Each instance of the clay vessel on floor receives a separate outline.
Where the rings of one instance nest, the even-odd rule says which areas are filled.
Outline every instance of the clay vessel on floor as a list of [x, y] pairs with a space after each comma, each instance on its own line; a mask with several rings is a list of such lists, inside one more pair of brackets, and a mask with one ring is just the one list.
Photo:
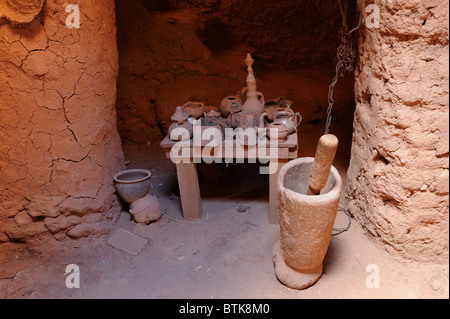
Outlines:
[[151, 183], [150, 179], [151, 175], [150, 171], [142, 169], [131, 169], [129, 170], [121, 171], [113, 176], [113, 178], [118, 195], [127, 203], [130, 204], [142, 198], [148, 194], [150, 189]]
[[[171, 118], [172, 122], [173, 122], [169, 128], [169, 138], [173, 141], [186, 141], [191, 139], [193, 135], [193, 125], [188, 121], [189, 115], [184, 112], [182, 107], [178, 106], [175, 113]], [[185, 130], [179, 130], [179, 133], [173, 131], [177, 129], [177, 128], [181, 128]]]
[[129, 212], [133, 217], [136, 222], [140, 224], [148, 224], [154, 221], [158, 221], [162, 216], [160, 203], [156, 197], [151, 195], [147, 195], [144, 197], [131, 204]]
[[129, 170], [121, 171], [114, 175], [113, 178], [118, 195], [127, 203], [130, 204], [130, 213], [136, 222], [143, 224], [147, 224], [154, 220], [158, 220], [161, 216], [161, 210], [160, 205], [156, 197], [150, 196], [149, 192], [151, 184], [150, 180], [151, 172], [143, 169], [131, 169]]
[[342, 181], [337, 169], [331, 166], [331, 172], [326, 185], [321, 194], [316, 196], [307, 195], [310, 171], [315, 158], [299, 158], [288, 163], [280, 170], [278, 181], [278, 194], [280, 229], [280, 240], [274, 247], [274, 260], [277, 277], [284, 284], [295, 289], [304, 289], [314, 284], [321, 276], [323, 269], [323, 261], [329, 246], [342, 189]]

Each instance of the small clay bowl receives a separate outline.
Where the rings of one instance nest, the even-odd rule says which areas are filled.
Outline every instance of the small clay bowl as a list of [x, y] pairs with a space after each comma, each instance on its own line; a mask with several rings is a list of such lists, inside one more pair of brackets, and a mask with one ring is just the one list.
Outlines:
[[183, 104], [183, 109], [188, 115], [193, 117], [196, 119], [198, 119], [203, 116], [203, 115], [205, 111], [205, 107], [204, 103], [196, 102], [189, 102], [184, 105]]

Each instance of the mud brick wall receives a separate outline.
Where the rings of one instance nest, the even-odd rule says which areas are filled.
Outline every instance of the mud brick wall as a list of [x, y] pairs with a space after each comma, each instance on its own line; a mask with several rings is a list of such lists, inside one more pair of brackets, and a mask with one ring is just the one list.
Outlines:
[[350, 202], [351, 211], [362, 224], [370, 235], [395, 254], [407, 258], [425, 261], [448, 261], [449, 237], [449, 67], [449, 40], [448, 36], [449, 2], [440, 0], [395, 0], [391, 1], [374, 1], [381, 9], [380, 29], [363, 27], [359, 38], [360, 60], [356, 75], [356, 107], [351, 161], [348, 173], [347, 197]]
[[116, 80], [118, 73], [118, 54], [116, 44], [115, 6], [113, 0], [86, 0], [81, 2], [81, 28], [66, 28], [66, 6], [70, 3], [60, 0], [47, 0], [41, 13], [29, 24], [17, 24], [3, 18], [0, 22], [0, 243], [8, 241], [30, 242], [54, 238], [60, 240], [91, 235], [95, 236], [105, 234], [119, 213], [119, 207], [111, 176], [123, 167], [123, 156], [116, 126]]

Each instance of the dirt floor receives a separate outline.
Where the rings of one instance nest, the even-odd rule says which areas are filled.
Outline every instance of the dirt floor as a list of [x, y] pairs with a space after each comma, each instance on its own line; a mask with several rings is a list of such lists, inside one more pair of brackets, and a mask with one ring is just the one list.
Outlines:
[[[183, 220], [178, 192], [175, 167], [156, 144], [141, 148], [136, 147], [125, 150], [129, 168], [146, 168], [153, 173], [151, 194], [157, 196], [163, 208], [163, 216], [160, 221], [146, 226], [135, 224], [127, 212], [123, 212], [110, 235], [123, 228], [149, 241], [137, 256], [117, 249], [108, 244], [108, 238], [82, 240], [60, 249], [51, 247], [29, 248], [21, 244], [0, 245], [0, 298], [113, 298], [204, 299], [265, 298], [274, 299], [313, 298], [449, 298], [449, 265], [422, 264], [397, 259], [367, 237], [355, 220], [348, 231], [332, 238], [324, 264], [324, 272], [321, 278], [314, 286], [302, 291], [289, 289], [277, 280], [272, 262], [272, 249], [279, 236], [279, 226], [268, 224], [268, 181], [232, 181], [232, 174], [222, 174], [221, 181], [212, 185], [201, 182], [203, 213], [201, 220]], [[76, 264], [80, 267], [81, 289], [68, 289], [65, 285], [65, 269], [68, 264]], [[366, 272], [368, 265], [378, 265], [380, 284], [379, 288], [368, 288], [365, 283], [370, 273]], [[312, 156], [314, 152], [313, 144], [303, 143], [299, 156]], [[345, 227], [348, 222], [347, 216], [339, 211], [336, 221], [336, 227]], [[346, 163], [339, 155], [335, 163], [344, 179]], [[319, 130], [304, 129], [310, 132]]]

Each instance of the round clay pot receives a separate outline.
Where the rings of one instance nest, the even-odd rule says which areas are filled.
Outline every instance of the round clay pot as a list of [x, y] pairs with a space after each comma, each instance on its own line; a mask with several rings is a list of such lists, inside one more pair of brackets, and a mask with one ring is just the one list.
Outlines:
[[132, 169], [128, 170], [122, 171], [113, 176], [113, 178], [118, 195], [126, 202], [130, 204], [146, 196], [149, 192], [151, 184], [150, 180], [151, 172], [147, 170], [141, 169]]
[[320, 195], [307, 195], [308, 183], [311, 167], [315, 158], [299, 158], [288, 163], [281, 169], [278, 179], [278, 194], [280, 229], [280, 242], [275, 246], [274, 253], [275, 267], [278, 279], [287, 286], [296, 289], [304, 289], [315, 283], [322, 275], [323, 263], [330, 241], [342, 191], [342, 180], [336, 168], [332, 167], [326, 187], [322, 191]]
[[182, 107], [184, 111], [184, 112], [193, 117], [196, 119], [198, 119], [203, 116], [203, 115], [205, 111], [205, 106], [203, 103], [197, 102], [188, 102]]
[[234, 101], [238, 107], [239, 105], [239, 109], [240, 109], [242, 105], [242, 101], [240, 97], [238, 96], [231, 96], [224, 98], [221, 102], [220, 106], [220, 110], [223, 117], [227, 118], [233, 110], [233, 103]]

